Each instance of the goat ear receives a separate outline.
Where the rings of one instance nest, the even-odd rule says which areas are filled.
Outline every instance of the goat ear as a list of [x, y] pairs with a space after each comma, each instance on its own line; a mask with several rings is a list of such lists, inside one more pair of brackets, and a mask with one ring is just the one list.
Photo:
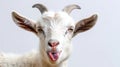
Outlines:
[[34, 22], [22, 16], [15, 12], [12, 12], [12, 17], [14, 22], [20, 27], [28, 31], [33, 32], [36, 34], [37, 33], [35, 29], [35, 23], [32, 23]]
[[90, 17], [82, 20], [77, 23], [75, 27], [74, 35], [73, 36], [77, 35], [78, 33], [86, 31], [92, 28], [95, 24], [98, 16], [95, 14]]

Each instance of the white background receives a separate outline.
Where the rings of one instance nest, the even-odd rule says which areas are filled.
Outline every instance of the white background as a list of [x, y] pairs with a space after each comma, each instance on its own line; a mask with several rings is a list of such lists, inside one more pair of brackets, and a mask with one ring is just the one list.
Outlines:
[[40, 3], [45, 4], [48, 8], [48, 9], [57, 11], [61, 10], [65, 6], [71, 4], [76, 4], [80, 5], [82, 9], [80, 10], [74, 10], [71, 14], [72, 17], [77, 21], [83, 18], [88, 17], [93, 14], [96, 13], [99, 15], [97, 23], [92, 29], [86, 32], [80, 34], [73, 38], [73, 52], [70, 58], [69, 57], [69, 62], [68, 67], [120, 67], [120, 1], [118, 0], [0, 0], [0, 50], [1, 52], [12, 53], [23, 54], [28, 52], [32, 50], [33, 49], [38, 49], [38, 39], [34, 34], [24, 30], [16, 26], [11, 17], [11, 12], [14, 10], [22, 14], [23, 15], [33, 19], [33, 20], [37, 20], [40, 16], [41, 15], [39, 11], [36, 9], [34, 9], [33, 10], [32, 5], [36, 3]]

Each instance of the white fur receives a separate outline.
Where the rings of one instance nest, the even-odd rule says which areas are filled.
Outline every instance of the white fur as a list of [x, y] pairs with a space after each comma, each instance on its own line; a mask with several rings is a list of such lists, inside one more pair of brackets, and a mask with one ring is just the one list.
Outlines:
[[[40, 18], [37, 22], [38, 23], [31, 23], [34, 22], [29, 19], [24, 18], [26, 17], [20, 16], [22, 15], [17, 16], [17, 13], [13, 13], [13, 19], [16, 24], [21, 27], [27, 30], [35, 33], [38, 37], [40, 42], [39, 47], [40, 49], [24, 55], [19, 55], [7, 54], [1, 53], [0, 56], [0, 67], [67, 67], [67, 60], [69, 57], [71, 53], [72, 49], [71, 40], [74, 34], [77, 34], [73, 32], [75, 31], [74, 30], [77, 29], [79, 30], [80, 29], [76, 28], [76, 24], [74, 20], [65, 12], [61, 11], [62, 12], [53, 12], [47, 11], [49, 12], [45, 12]], [[51, 61], [47, 53], [47, 52], [52, 50], [54, 48], [52, 48], [48, 45], [48, 41], [51, 39], [53, 39], [58, 41], [59, 43], [60, 44], [56, 46], [56, 50], [54, 50], [60, 53], [59, 57], [55, 62]], [[93, 21], [92, 25], [93, 23], [94, 25], [94, 17], [96, 20], [96, 15], [94, 15], [94, 16], [89, 19], [90, 18], [83, 20], [83, 21], [79, 21], [82, 22], [82, 23], [81, 27], [82, 26], [86, 24], [84, 23], [83, 23], [84, 21], [86, 22], [85, 20], [87, 20], [88, 23], [91, 18]], [[31, 26], [33, 29], [27, 29], [30, 27], [24, 27], [24, 24], [27, 25]], [[20, 17], [24, 17], [21, 19], [25, 22], [20, 21], [20, 19], [19, 20], [16, 18], [22, 18]], [[89, 24], [87, 28], [91, 28], [92, 26], [89, 22], [90, 26], [89, 27]], [[71, 29], [71, 26], [73, 30], [69, 30], [70, 27]], [[38, 29], [40, 29], [41, 27], [42, 31]], [[78, 26], [80, 26], [80, 25], [81, 24], [77, 25]], [[23, 23], [22, 24], [22, 25], [19, 24]], [[85, 30], [87, 30], [86, 27]], [[84, 31], [84, 30], [85, 29], [81, 30]], [[78, 31], [77, 33], [79, 33]]]

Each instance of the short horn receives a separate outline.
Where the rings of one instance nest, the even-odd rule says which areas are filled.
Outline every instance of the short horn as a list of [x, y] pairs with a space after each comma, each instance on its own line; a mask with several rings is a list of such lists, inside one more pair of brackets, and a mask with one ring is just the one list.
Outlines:
[[44, 5], [40, 4], [35, 4], [31, 7], [34, 8], [38, 8], [41, 13], [42, 15], [43, 13], [48, 11], [46, 7]]
[[82, 8], [78, 5], [74, 4], [70, 5], [69, 5], [64, 8], [63, 11], [67, 12], [69, 15], [73, 9], [80, 9]]

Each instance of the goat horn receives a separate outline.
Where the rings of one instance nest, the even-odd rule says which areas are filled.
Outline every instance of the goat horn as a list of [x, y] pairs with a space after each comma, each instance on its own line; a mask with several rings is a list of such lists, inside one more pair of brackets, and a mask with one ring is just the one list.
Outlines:
[[40, 4], [35, 4], [31, 7], [34, 8], [35, 8], [35, 7], [39, 9], [39, 10], [42, 14], [46, 11], [48, 11], [46, 7], [44, 5]]
[[81, 9], [79, 5], [73, 4], [71, 5], [69, 5], [64, 8], [63, 11], [67, 12], [69, 15], [73, 9]]

